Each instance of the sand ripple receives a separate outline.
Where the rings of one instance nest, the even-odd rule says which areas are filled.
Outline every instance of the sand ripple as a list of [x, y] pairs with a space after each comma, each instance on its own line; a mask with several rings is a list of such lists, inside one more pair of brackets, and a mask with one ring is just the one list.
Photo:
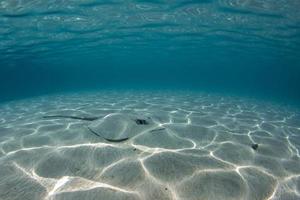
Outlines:
[[[0, 104], [0, 199], [6, 200], [17, 199], [114, 199], [131, 199], [192, 200], [205, 199], [216, 200], [243, 200], [300, 199], [300, 112], [296, 109], [248, 99], [204, 94], [165, 93], [103, 92], [99, 93], [73, 94], [42, 97]], [[115, 137], [126, 136], [130, 139], [118, 143], [110, 142], [92, 133], [87, 127], [96, 128], [99, 132]], [[44, 115], [68, 115], [86, 117], [100, 117], [96, 122], [64, 118], [55, 118], [43, 119]], [[136, 125], [131, 116], [142, 116], [150, 122], [147, 126]], [[256, 151], [250, 146], [255, 143], [259, 145]]]

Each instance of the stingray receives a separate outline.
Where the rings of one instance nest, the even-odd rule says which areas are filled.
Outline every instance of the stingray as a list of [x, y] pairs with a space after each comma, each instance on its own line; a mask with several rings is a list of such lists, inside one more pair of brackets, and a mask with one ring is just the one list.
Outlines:
[[44, 116], [43, 118], [49, 119], [50, 118], [67, 118], [71, 119], [89, 121], [91, 122], [87, 127], [89, 131], [95, 135], [104, 139], [110, 142], [122, 142], [127, 140], [135, 136], [144, 132], [151, 131], [161, 130], [162, 128], [157, 129], [157, 124], [155, 124], [151, 117], [146, 116], [138, 114], [128, 114], [114, 113], [106, 116], [102, 118], [100, 117], [82, 117], [76, 116], [60, 115], [56, 115]]
[[81, 117], [75, 116], [59, 115], [53, 115], [49, 116], [43, 116], [43, 118], [64, 118], [75, 119], [89, 121], [93, 121], [98, 119], [101, 117]]

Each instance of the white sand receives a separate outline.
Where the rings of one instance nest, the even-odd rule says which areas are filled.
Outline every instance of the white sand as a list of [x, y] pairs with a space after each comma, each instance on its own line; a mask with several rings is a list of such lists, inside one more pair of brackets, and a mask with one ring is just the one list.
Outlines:
[[[33, 200], [44, 199], [95, 199], [116, 200], [120, 199], [179, 200], [243, 200], [300, 199], [300, 115], [299, 111], [262, 102], [231, 97], [212, 96], [204, 94], [144, 93], [135, 93], [105, 92], [107, 93], [73, 94], [54, 96], [49, 96], [12, 102], [0, 105], [0, 200], [27, 199]], [[89, 131], [87, 126], [93, 126], [107, 137], [111, 134], [115, 137], [123, 136], [130, 137], [125, 142], [111, 143]], [[42, 119], [46, 115], [68, 115], [85, 117], [94, 116], [101, 118], [95, 122], [61, 118], [55, 119]], [[151, 124], [137, 126], [131, 118], [133, 116], [144, 116]], [[254, 142], [260, 144], [256, 151], [250, 147]]]

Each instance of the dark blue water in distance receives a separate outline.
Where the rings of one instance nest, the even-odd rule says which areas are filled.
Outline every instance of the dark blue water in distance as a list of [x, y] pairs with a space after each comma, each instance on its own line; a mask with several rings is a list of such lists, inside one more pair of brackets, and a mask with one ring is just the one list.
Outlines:
[[296, 103], [300, 101], [300, 16], [299, 12], [300, 6], [298, 1], [223, 0], [177, 1], [98, 1], [94, 0], [84, 1], [53, 1], [45, 2], [33, 0], [31, 1], [1, 1], [0, 8], [0, 77], [1, 101], [54, 92], [123, 88], [124, 89], [167, 89], [196, 90], [223, 93], [229, 93], [276, 100], [290, 101]]

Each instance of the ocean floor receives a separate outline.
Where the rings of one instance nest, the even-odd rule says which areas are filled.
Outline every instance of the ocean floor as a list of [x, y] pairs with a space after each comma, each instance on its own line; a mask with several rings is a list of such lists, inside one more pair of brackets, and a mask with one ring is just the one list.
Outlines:
[[188, 93], [114, 92], [100, 92], [45, 96], [0, 104], [0, 200], [74, 199], [133, 200], [139, 199], [156, 200], [267, 200], [273, 199], [292, 200], [300, 199], [300, 114], [299, 110], [259, 101], [235, 97], [226, 97], [215, 95]]

